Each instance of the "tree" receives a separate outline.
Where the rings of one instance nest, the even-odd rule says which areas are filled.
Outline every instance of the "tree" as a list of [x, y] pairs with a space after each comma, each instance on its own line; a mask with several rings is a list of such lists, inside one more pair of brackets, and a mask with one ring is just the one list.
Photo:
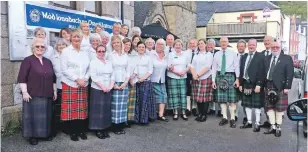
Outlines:
[[277, 2], [272, 2], [275, 4], [279, 6], [284, 14], [289, 15], [293, 15], [300, 16], [302, 20], [307, 20], [307, 1], [275, 1]]

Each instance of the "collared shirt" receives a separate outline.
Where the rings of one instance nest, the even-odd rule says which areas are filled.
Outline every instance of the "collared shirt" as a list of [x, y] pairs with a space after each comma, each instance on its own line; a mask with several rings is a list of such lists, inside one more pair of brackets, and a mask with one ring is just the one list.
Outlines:
[[208, 52], [200, 52], [194, 56], [191, 66], [191, 68], [194, 68], [196, 73], [200, 72], [201, 71], [205, 68], [207, 68], [210, 70], [203, 75], [198, 78], [201, 80], [207, 79], [210, 75], [211, 77], [212, 71], [211, 73], [211, 68], [213, 61], [213, 57], [212, 53]]
[[62, 74], [61, 68], [60, 63], [61, 65], [60, 56], [60, 55], [56, 50], [54, 55], [51, 59], [53, 66], [54, 71], [57, 78], [56, 83], [57, 89], [62, 89], [62, 87], [61, 80], [63, 75]]
[[84, 36], [83, 34], [83, 38], [81, 42], [81, 47], [91, 47], [90, 38], [90, 36]]
[[123, 82], [130, 77], [130, 72], [128, 60], [128, 55], [123, 52], [122, 53], [120, 56], [116, 51], [113, 51], [110, 57], [110, 61], [111, 61], [113, 66], [115, 78], [115, 82]]
[[[74, 82], [78, 79], [89, 79], [89, 66], [90, 62], [89, 53], [87, 49], [81, 47], [79, 52], [71, 45], [63, 49], [62, 54], [60, 59], [61, 61], [61, 69], [63, 76], [61, 81], [72, 87], [76, 88], [78, 87], [77, 82]], [[86, 82], [86, 87], [88, 84], [88, 82]]]
[[[248, 67], [248, 61], [249, 61], [251, 57], [251, 61], [252, 60], [254, 56], [256, 51], [252, 53], [252, 54], [251, 56], [249, 51], [247, 58], [245, 62], [244, 71], [244, 75], [243, 75], [245, 79], [248, 80], [249, 79], [249, 75], [247, 78], [245, 78], [246, 72], [248, 69], [247, 65]], [[247, 70], [246, 71], [246, 69], [247, 69]]]
[[88, 48], [90, 60], [91, 62], [92, 60], [97, 58], [96, 50], [94, 50], [92, 46]]
[[[272, 62], [274, 58], [274, 56], [272, 55], [270, 63], [270, 66], [267, 73], [267, 79], [269, 79], [269, 75], [272, 64]], [[280, 54], [278, 54], [275, 59], [275, 65], [276, 67]]]
[[190, 62], [192, 62], [193, 58], [193, 53], [195, 56], [198, 52], [197, 48], [195, 48], [193, 52], [192, 49], [189, 49], [184, 52], [187, 53], [187, 56]]
[[146, 55], [150, 56], [155, 52], [157, 52], [155, 50], [151, 50], [151, 51], [147, 49], [146, 50]]
[[[264, 55], [267, 56], [271, 55], [271, 50], [269, 50], [265, 50]], [[268, 51], [268, 55], [267, 52], [267, 51]]]
[[[235, 72], [236, 77], [238, 78], [239, 76], [239, 64], [237, 56], [237, 53], [231, 50], [227, 49], [226, 51], [225, 49], [226, 57], [226, 71], [224, 72]], [[214, 56], [214, 58], [212, 68], [212, 80], [215, 81], [217, 71], [221, 71], [222, 58], [223, 54], [223, 50], [219, 50]]]
[[151, 76], [151, 81], [157, 83], [162, 82], [160, 83], [165, 83], [166, 79], [165, 81], [165, 75], [167, 67], [167, 59], [168, 59], [165, 53], [165, 57], [164, 55], [163, 59], [160, 59], [156, 51], [152, 54], [151, 58], [153, 61], [153, 72]]
[[133, 51], [129, 54], [128, 55], [128, 60], [130, 76], [133, 76], [134, 75], [134, 71], [136, 67], [136, 57], [139, 55], [135, 52], [137, 51], [131, 50]]
[[[164, 53], [165, 51], [165, 55], [167, 55], [175, 50], [174, 49], [174, 48], [167, 45], [166, 47], [165, 45]], [[171, 47], [171, 51], [170, 53], [170, 49]]]
[[[147, 73], [152, 74], [153, 72], [153, 64], [152, 60], [149, 55], [144, 54], [142, 55], [137, 55], [139, 56], [135, 57], [136, 67], [134, 71], [134, 74], [138, 75], [137, 76], [137, 78], [141, 78], [146, 76]], [[150, 80], [150, 76], [149, 78], [146, 80]]]
[[107, 88], [110, 86], [111, 82], [115, 80], [114, 74], [112, 66], [112, 63], [109, 61], [107, 61], [104, 63], [97, 58], [90, 62], [90, 76], [92, 81], [91, 86], [91, 87], [99, 90], [103, 90], [96, 84], [98, 82], [102, 84], [103, 86], [103, 87]]
[[[43, 56], [48, 59], [51, 59], [55, 53], [55, 50], [53, 49], [54, 48], [48, 45], [47, 48], [44, 53]], [[28, 46], [27, 50], [28, 50], [26, 54], [26, 57], [33, 55], [33, 53], [31, 49], [31, 46]]]
[[[177, 72], [182, 72], [186, 70], [186, 69], [190, 64], [190, 62], [185, 52], [183, 51], [182, 50], [180, 56], [177, 56], [175, 51], [171, 52], [168, 56], [168, 67], [172, 64], [174, 67], [174, 71]], [[183, 76], [182, 77], [175, 74], [175, 73], [168, 71], [167, 74], [168, 77], [176, 79], [182, 79], [187, 78], [187, 74], [186, 74]]]

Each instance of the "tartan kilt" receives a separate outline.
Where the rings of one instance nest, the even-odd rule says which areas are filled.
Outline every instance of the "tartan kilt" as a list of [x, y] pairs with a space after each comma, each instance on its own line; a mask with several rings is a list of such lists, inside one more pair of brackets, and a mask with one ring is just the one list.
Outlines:
[[[112, 93], [112, 100], [111, 104], [112, 106], [111, 110], [112, 116], [112, 123], [119, 124], [127, 121], [127, 111], [128, 93], [128, 87], [127, 84], [124, 90], [113, 90]], [[119, 87], [123, 82], [116, 82], [116, 83]]]
[[[235, 80], [235, 78], [234, 74], [229, 73], [225, 73], [225, 75], [221, 75], [217, 73], [216, 78], [216, 82], [215, 80], [217, 87], [215, 93], [215, 101], [219, 103], [236, 103], [238, 102], [237, 97], [236, 89], [234, 88], [233, 84]], [[229, 87], [227, 90], [223, 90], [219, 89], [218, 82], [223, 79], [226, 79], [228, 81]]]
[[210, 76], [209, 78], [202, 80], [198, 81], [194, 80], [192, 82], [192, 101], [197, 102], [209, 102], [213, 100], [213, 96], [212, 81], [212, 77]]
[[127, 116], [127, 120], [129, 120], [134, 121], [135, 119], [135, 110], [136, 98], [137, 100], [136, 95], [136, 87], [132, 88], [133, 87], [129, 86], [128, 102], [127, 106], [128, 108]]
[[89, 105], [89, 129], [96, 130], [100, 130], [108, 128], [111, 124], [111, 102], [112, 98], [111, 96], [111, 92], [105, 93], [101, 90], [95, 89], [96, 88], [91, 88], [91, 93]]
[[170, 109], [176, 109], [180, 108], [181, 109], [185, 109], [187, 108], [186, 91], [186, 78], [184, 79], [176, 79], [168, 77], [167, 79], [168, 83], [168, 90], [167, 88], [168, 97], [167, 108]]
[[154, 96], [154, 100], [156, 104], [165, 104], [167, 101], [167, 93], [165, 83], [154, 83], [153, 81], [153, 88]]
[[37, 97], [33, 96], [30, 100], [30, 102], [22, 102], [23, 106], [22, 113], [22, 133], [23, 137], [39, 137], [43, 138], [49, 136], [51, 132], [52, 111], [52, 102], [53, 102], [51, 98], [41, 97]]
[[283, 112], [287, 109], [288, 105], [288, 95], [283, 93], [283, 91], [280, 91], [278, 95], [279, 97], [279, 101], [274, 105], [272, 105], [269, 103], [267, 95], [269, 91], [267, 90], [269, 89], [266, 89], [265, 98], [265, 103], [264, 107], [266, 112], [269, 110], [271, 110], [271, 109], [279, 112]]
[[75, 88], [71, 87], [64, 83], [62, 83], [62, 94], [61, 113], [61, 120], [65, 121], [70, 120], [83, 120], [87, 119], [88, 113], [88, 92], [87, 87], [83, 87]]
[[241, 105], [244, 107], [253, 108], [257, 108], [259, 109], [263, 107], [262, 100], [261, 101], [261, 96], [262, 92], [258, 93], [254, 93], [254, 92], [249, 96], [247, 96], [243, 94], [242, 97], [243, 95], [243, 99]]
[[155, 119], [156, 119], [157, 116], [156, 111], [156, 106], [155, 102], [153, 98], [153, 87], [151, 82], [149, 81], [143, 81], [145, 82], [137, 83], [136, 86], [136, 98], [137, 96], [135, 111], [135, 118], [138, 123], [148, 123], [148, 118]]

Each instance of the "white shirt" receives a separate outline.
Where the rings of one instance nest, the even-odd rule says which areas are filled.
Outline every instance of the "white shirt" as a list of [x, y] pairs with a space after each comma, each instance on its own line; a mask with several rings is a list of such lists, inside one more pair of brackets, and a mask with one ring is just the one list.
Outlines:
[[155, 50], [151, 50], [151, 51], [147, 49], [146, 50], [146, 55], [151, 56], [152, 56], [154, 52], [157, 52]]
[[[54, 48], [48, 45], [46, 50], [45, 51], [43, 55], [44, 57], [49, 59], [50, 61], [51, 59], [55, 53], [56, 51], [53, 49]], [[27, 50], [28, 48], [28, 50], [26, 54], [26, 57], [33, 55], [33, 53], [31, 49], [31, 46], [28, 46]]]
[[[184, 51], [181, 51], [181, 55], [179, 56], [177, 56], [175, 51], [174, 51], [170, 53], [169, 52], [168, 59], [168, 67], [172, 64], [174, 67], [174, 71], [177, 72], [182, 72], [186, 70], [186, 69], [190, 64], [190, 62], [187, 56]], [[168, 71], [167, 74], [168, 77], [176, 79], [182, 79], [187, 78], [187, 74], [186, 73], [183, 77], [179, 76], [172, 72]]]
[[174, 50], [174, 48], [167, 45], [164, 50], [166, 56], [167, 55], [170, 53], [170, 51], [169, 53], [170, 49], [171, 47], [171, 51], [172, 53]]
[[95, 51], [92, 46], [88, 48], [88, 49], [90, 60], [91, 62], [93, 59], [97, 59], [96, 49]]
[[55, 50], [55, 54], [52, 56], [51, 61], [52, 62], [54, 71], [57, 78], [56, 83], [57, 89], [62, 89], [62, 87], [61, 80], [63, 75], [62, 74], [61, 68], [60, 64], [61, 64], [60, 58], [60, 54], [56, 51]]
[[192, 62], [193, 55], [191, 54], [195, 53], [193, 54], [196, 55], [198, 51], [197, 48], [193, 50], [195, 51], [193, 53], [192, 50], [193, 49], [189, 49], [184, 52], [187, 53], [187, 56], [190, 62]]
[[89, 40], [90, 36], [84, 36], [83, 34], [83, 38], [81, 42], [81, 47], [91, 47], [90, 38]]
[[[243, 76], [247, 81], [249, 79], [249, 75], [246, 79], [245, 76], [246, 72], [248, 69], [248, 68], [247, 65], [248, 67], [248, 62], [250, 59], [251, 57], [251, 61], [252, 60], [255, 54], [255, 53], [254, 51], [252, 55], [250, 55], [250, 52], [249, 52], [245, 62], [244, 71], [244, 75]], [[246, 69], [247, 67], [247, 70]]]
[[[272, 64], [272, 62], [274, 58], [274, 56], [271, 57], [270, 66], [267, 73], [267, 79], [269, 79], [269, 75]], [[278, 54], [275, 59], [275, 67], [277, 64], [277, 62], [279, 58], [280, 54]]]
[[213, 57], [212, 53], [208, 52], [200, 52], [194, 56], [191, 66], [191, 68], [194, 68], [196, 73], [198, 73], [204, 69], [204, 68], [208, 68], [210, 70], [207, 72], [203, 75], [198, 78], [201, 80], [203, 80], [208, 78], [212, 74], [211, 69], [213, 61]]
[[[267, 50], [265, 50], [264, 55], [267, 56], [268, 56], [271, 55], [271, 50]], [[268, 54], [269, 55], [267, 55], [267, 51], [269, 51]]]
[[109, 59], [112, 63], [114, 71], [115, 78], [115, 82], [123, 82], [130, 77], [130, 71], [128, 61], [128, 55], [123, 52], [122, 53], [120, 56], [116, 51], [113, 51]]
[[96, 84], [98, 82], [102, 84], [103, 86], [103, 87], [107, 88], [110, 86], [111, 82], [115, 80], [113, 71], [112, 64], [110, 61], [107, 61], [104, 63], [97, 58], [90, 62], [90, 76], [92, 80], [91, 87], [99, 90], [103, 90]]
[[[69, 46], [63, 49], [62, 54], [60, 58], [61, 62], [61, 69], [63, 76], [61, 81], [72, 87], [76, 88], [78, 87], [77, 82], [75, 82], [78, 78], [81, 79], [89, 79], [89, 70], [88, 72], [90, 62], [88, 50], [85, 48], [81, 48], [79, 52], [78, 53], [76, 49], [74, 49], [72, 45]], [[86, 84], [87, 87], [88, 83], [88, 81]]]
[[[144, 54], [143, 55], [139, 55], [136, 57], [135, 58], [136, 67], [134, 71], [134, 74], [138, 75], [137, 76], [137, 78], [141, 78], [145, 77], [147, 73], [152, 74], [153, 72], [153, 64], [152, 60], [149, 55]], [[145, 80], [150, 80], [150, 77], [147, 79]]]
[[130, 76], [133, 76], [135, 68], [136, 68], [136, 61], [135, 63], [137, 54], [128, 54], [128, 62], [130, 71], [128, 72], [130, 72]]
[[166, 79], [165, 81], [165, 73], [166, 73], [168, 57], [167, 57], [165, 53], [165, 57], [164, 55], [163, 59], [160, 59], [158, 55], [155, 50], [155, 52], [152, 54], [151, 58], [153, 61], [153, 72], [151, 76], [151, 82], [160, 83], [158, 82], [165, 83]]
[[[226, 54], [226, 71], [224, 72], [235, 72], [236, 77], [238, 78], [239, 76], [239, 62], [237, 57], [237, 53], [233, 51], [228, 48], [227, 49], [225, 52]], [[214, 58], [212, 68], [212, 80], [215, 81], [217, 71], [221, 71], [221, 67], [222, 61], [223, 51], [221, 50], [214, 55]]]

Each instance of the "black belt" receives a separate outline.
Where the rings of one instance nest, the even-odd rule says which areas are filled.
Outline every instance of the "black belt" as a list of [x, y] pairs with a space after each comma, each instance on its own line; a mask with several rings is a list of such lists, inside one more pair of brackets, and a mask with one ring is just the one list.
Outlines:
[[[225, 74], [235, 74], [235, 72], [225, 72]], [[220, 75], [221, 75], [219, 70], [218, 72], [217, 70], [217, 74]]]

